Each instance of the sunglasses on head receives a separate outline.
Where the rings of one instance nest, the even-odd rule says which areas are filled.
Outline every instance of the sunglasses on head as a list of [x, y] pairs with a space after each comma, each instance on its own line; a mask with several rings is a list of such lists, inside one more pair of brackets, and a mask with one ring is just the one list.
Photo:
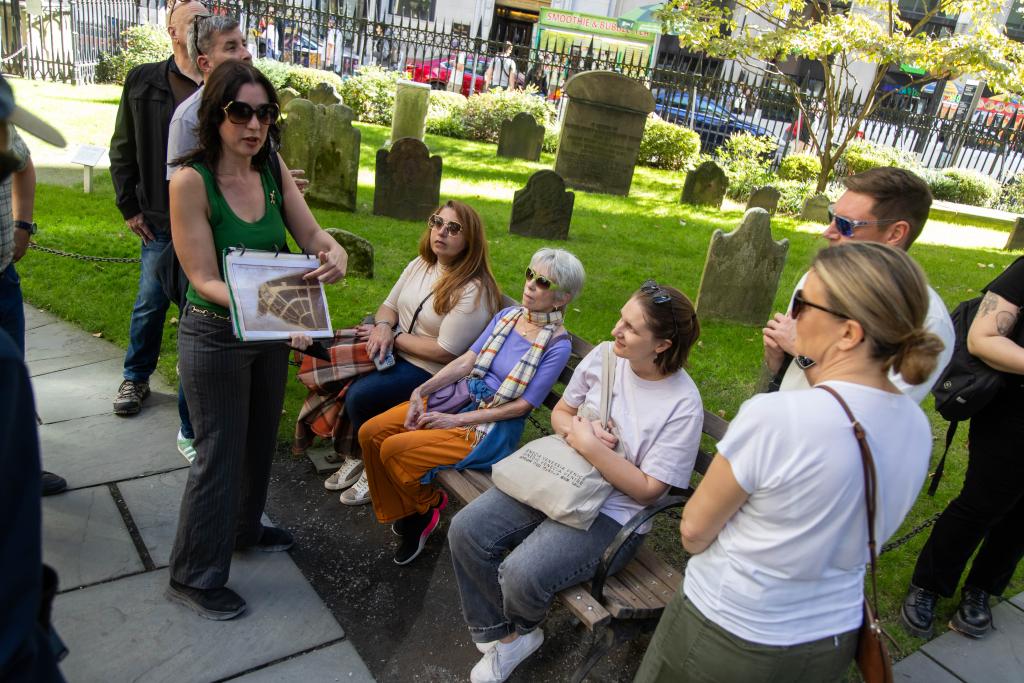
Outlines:
[[210, 14], [197, 14], [193, 20], [192, 34], [194, 51], [196, 56], [204, 54], [199, 47], [199, 42], [200, 22], [210, 17]]
[[533, 269], [528, 267], [525, 272], [525, 277], [527, 282], [535, 282], [537, 287], [543, 290], [551, 290], [556, 291], [560, 288], [556, 283], [549, 278], [545, 276], [537, 274]]
[[860, 227], [870, 225], [876, 225], [895, 222], [901, 220], [895, 218], [875, 220], [855, 220], [834, 214], [834, 204], [830, 204], [828, 210], [828, 215], [830, 224], [834, 224], [841, 235], [848, 238], [853, 236], [854, 230]]
[[673, 332], [674, 336], [678, 336], [678, 326], [673, 307], [671, 306], [672, 296], [667, 290], [663, 288], [653, 279], [647, 279], [641, 286], [640, 291], [650, 296], [653, 303], [658, 305], [668, 303], [670, 304], [669, 308], [673, 323]]
[[454, 236], [459, 234], [463, 228], [461, 224], [455, 221], [446, 221], [438, 214], [434, 214], [428, 218], [428, 226], [432, 229], [437, 231], [443, 235]]
[[796, 320], [807, 307], [817, 309], [835, 316], [839, 318], [849, 320], [849, 316], [828, 307], [811, 302], [804, 298], [802, 289], [798, 289], [794, 294], [791, 311], [792, 318]]
[[270, 125], [277, 121], [280, 111], [280, 107], [275, 103], [267, 103], [254, 108], [248, 103], [236, 101], [231, 101], [223, 109], [229, 121], [234, 124], [239, 125], [247, 125], [255, 114], [260, 124], [265, 125]]

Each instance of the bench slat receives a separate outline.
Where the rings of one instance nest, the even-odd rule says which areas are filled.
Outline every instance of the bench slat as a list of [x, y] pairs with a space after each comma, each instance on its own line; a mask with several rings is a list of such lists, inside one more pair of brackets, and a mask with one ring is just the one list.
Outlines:
[[729, 423], [722, 417], [705, 409], [704, 414], [704, 419], [702, 428], [702, 432], [716, 441], [720, 440], [725, 436]]
[[621, 584], [627, 588], [645, 607], [659, 610], [664, 608], [665, 602], [662, 598], [651, 590], [638, 575], [635, 569], [640, 569], [639, 574], [643, 572], [642, 568], [636, 567], [635, 568], [632, 563], [624, 568], [617, 576]]
[[661, 614], [662, 608], [653, 608], [646, 604], [618, 579], [618, 575], [607, 578], [605, 592], [606, 606], [613, 617], [619, 619], [634, 619], [652, 617]]
[[678, 590], [682, 582], [683, 575], [682, 571], [666, 563], [660, 558], [646, 545], [642, 545], [634, 558], [633, 562], [640, 564], [664, 584], [674, 591]]
[[583, 585], [579, 584], [559, 592], [558, 597], [569, 610], [573, 614], [581, 621], [586, 628], [592, 630], [609, 622], [611, 618], [609, 611], [594, 598]]
[[486, 491], [494, 486], [489, 474], [480, 470], [462, 469], [462, 475], [474, 486], [482, 493]]
[[450, 469], [444, 470], [437, 474], [437, 479], [446, 489], [457, 497], [463, 504], [467, 504], [479, 496], [481, 492], [468, 480], [464, 477], [462, 472]]
[[623, 571], [627, 571], [651, 593], [663, 608], [669, 602], [676, 590], [661, 580], [639, 562], [631, 562]]

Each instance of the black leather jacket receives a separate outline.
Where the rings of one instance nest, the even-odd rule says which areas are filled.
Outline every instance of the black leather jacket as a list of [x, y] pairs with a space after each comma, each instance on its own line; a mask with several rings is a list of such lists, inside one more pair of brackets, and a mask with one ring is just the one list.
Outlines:
[[166, 156], [169, 124], [176, 106], [169, 78], [181, 76], [172, 56], [166, 61], [140, 65], [132, 69], [126, 77], [110, 147], [111, 174], [118, 208], [126, 220], [142, 212], [150, 228], [160, 231], [169, 231], [169, 199], [166, 175]]

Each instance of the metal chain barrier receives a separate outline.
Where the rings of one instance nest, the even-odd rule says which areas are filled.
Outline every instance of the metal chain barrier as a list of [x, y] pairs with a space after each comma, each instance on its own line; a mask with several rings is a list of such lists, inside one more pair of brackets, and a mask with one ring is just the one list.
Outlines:
[[937, 513], [923, 521], [902, 536], [884, 545], [878, 555], [880, 555], [895, 549], [903, 545], [926, 529], [934, 525], [942, 513]]
[[68, 258], [90, 262], [123, 263], [141, 263], [141, 258], [109, 257], [104, 257], [78, 254], [59, 250], [42, 246], [34, 242], [29, 242], [29, 248], [45, 253]]

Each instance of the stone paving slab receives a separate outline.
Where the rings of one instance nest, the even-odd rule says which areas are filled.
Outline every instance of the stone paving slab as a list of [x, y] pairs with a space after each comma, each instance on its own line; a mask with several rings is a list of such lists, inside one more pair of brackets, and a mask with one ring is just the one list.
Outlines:
[[231, 680], [235, 683], [293, 683], [297, 681], [320, 682], [339, 681], [343, 683], [372, 683], [374, 679], [350, 642], [345, 641], [314, 651]]
[[[146, 406], [140, 414], [129, 418], [118, 417], [109, 412], [109, 400], [104, 414], [91, 417], [41, 425], [40, 437], [44, 469], [55, 472], [66, 478], [71, 488], [75, 488], [139, 477], [187, 466], [187, 461], [177, 452], [175, 439], [178, 420], [177, 403], [166, 402]], [[37, 407], [44, 417], [65, 411], [61, 404], [52, 410], [42, 403], [37, 392]], [[37, 387], [42, 381], [76, 371], [70, 370], [53, 375], [34, 379], [33, 384]]]
[[136, 551], [134, 544], [108, 488], [105, 485], [72, 491], [43, 499], [43, 549], [44, 561], [56, 569], [60, 579], [60, 590], [66, 590], [142, 571], [144, 567]]
[[[46, 311], [37, 308], [29, 304], [25, 304], [24, 309], [26, 324], [26, 332], [42, 326], [60, 322], [60, 318]], [[85, 332], [78, 330], [83, 334]]]
[[[175, 471], [119, 483], [119, 489], [154, 563], [158, 568], [167, 566], [177, 527], [179, 506], [189, 471], [186, 467]], [[182, 464], [186, 464], [183, 457], [178, 456]]]
[[961, 683], [961, 679], [954, 676], [922, 652], [918, 651], [894, 665], [894, 682], [899, 683]]
[[35, 328], [31, 331], [31, 343], [26, 345], [26, 361], [33, 377], [102, 361], [122, 358], [124, 354], [122, 350], [110, 343], [83, 333], [81, 330], [66, 324], [52, 324]]
[[248, 600], [248, 611], [233, 621], [221, 622], [209, 621], [166, 599], [167, 571], [158, 570], [59, 595], [54, 606], [54, 624], [71, 651], [60, 667], [70, 683], [84, 683], [98, 681], [194, 682], [217, 681], [343, 638], [344, 632], [286, 553], [254, 553], [234, 556], [230, 585]]
[[1014, 597], [1009, 600], [1010, 603], [1019, 609], [1024, 610], [1024, 592]]
[[952, 673], [964, 680], [973, 683], [1020, 683], [1024, 669], [1024, 612], [1009, 604], [999, 604], [993, 610], [993, 617], [996, 629], [983, 639], [973, 640], [952, 631], [923, 645], [922, 651]]
[[342, 462], [327, 462], [326, 457], [333, 454], [333, 449], [328, 447], [309, 448], [306, 453], [308, 458], [313, 465], [318, 474], [331, 474], [337, 471]]
[[[112, 401], [116, 393], [121, 377], [123, 360], [119, 357], [108, 360], [35, 377], [32, 382], [37, 411], [45, 424], [86, 417], [112, 414]], [[155, 391], [146, 400], [144, 410], [162, 403], [176, 404], [177, 396]], [[33, 346], [36, 333], [27, 338], [26, 348]], [[58, 326], [48, 326], [44, 329], [52, 329]]]

